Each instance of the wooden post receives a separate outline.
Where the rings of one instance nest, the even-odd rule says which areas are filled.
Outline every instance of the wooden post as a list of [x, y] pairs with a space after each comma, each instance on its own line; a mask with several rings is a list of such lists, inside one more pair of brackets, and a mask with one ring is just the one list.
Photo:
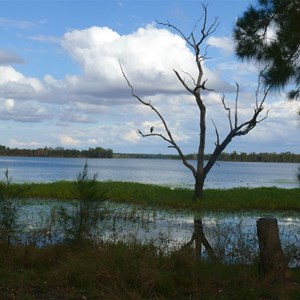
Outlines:
[[260, 255], [260, 269], [264, 275], [267, 280], [272, 281], [283, 280], [287, 278], [288, 274], [288, 265], [286, 260], [283, 254], [280, 242], [279, 236], [277, 218], [260, 218], [257, 222], [257, 232], [259, 245]]

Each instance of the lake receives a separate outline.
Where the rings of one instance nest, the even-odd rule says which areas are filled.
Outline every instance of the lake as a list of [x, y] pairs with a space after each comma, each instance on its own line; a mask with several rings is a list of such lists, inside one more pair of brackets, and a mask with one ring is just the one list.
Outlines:
[[[89, 171], [91, 175], [97, 172], [99, 180], [104, 181], [110, 180], [115, 181], [127, 181], [154, 184], [164, 185], [172, 187], [193, 188], [194, 181], [191, 172], [184, 166], [180, 160], [156, 159], [88, 159]], [[205, 188], [215, 188], [220, 189], [238, 187], [259, 187], [263, 186], [267, 187], [274, 186], [281, 188], [296, 188], [300, 186], [297, 180], [297, 175], [299, 164], [287, 163], [268, 163], [234, 162], [218, 162], [212, 169], [208, 175], [205, 184]], [[82, 169], [85, 163], [86, 159], [78, 158], [58, 158], [24, 157], [0, 157], [0, 179], [4, 179], [4, 172], [7, 168], [14, 182], [51, 182], [61, 180], [74, 180]], [[197, 162], [191, 161], [192, 165]]]

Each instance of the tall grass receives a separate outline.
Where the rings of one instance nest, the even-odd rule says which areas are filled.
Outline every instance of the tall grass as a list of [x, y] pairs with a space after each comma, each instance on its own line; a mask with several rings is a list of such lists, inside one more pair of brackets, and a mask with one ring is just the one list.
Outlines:
[[[198, 261], [190, 249], [182, 250], [175, 250], [167, 254], [161, 251], [152, 244], [142, 244], [133, 242], [129, 244], [119, 243], [83, 244], [75, 246], [69, 244], [55, 245], [44, 248], [38, 248], [27, 246], [14, 248], [9, 251], [1, 245], [0, 250], [0, 299], [121, 299], [232, 299], [298, 299], [300, 295], [296, 281], [274, 284], [270, 285], [257, 275], [256, 266], [211, 264], [204, 261]], [[294, 269], [293, 274], [293, 280], [299, 280], [300, 272]]]

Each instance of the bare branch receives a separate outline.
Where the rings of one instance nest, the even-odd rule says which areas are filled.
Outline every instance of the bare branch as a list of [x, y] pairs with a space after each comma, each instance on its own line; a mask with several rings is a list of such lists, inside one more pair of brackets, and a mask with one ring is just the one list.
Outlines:
[[207, 5], [202, 4], [202, 5], [204, 12], [204, 19], [201, 31], [202, 36], [199, 41], [196, 45], [196, 46], [199, 50], [199, 47], [206, 38], [210, 35], [214, 33], [219, 25], [218, 18], [215, 18], [215, 19], [211, 25], [210, 25], [208, 29], [206, 28], [207, 18]]
[[[187, 38], [185, 35], [180, 29], [173, 25], [169, 22], [166, 23], [162, 22], [156, 20], [156, 22], [160, 25], [161, 25], [172, 28], [174, 30], [179, 33], [180, 36], [193, 48], [194, 48], [194, 43], [191, 43], [188, 36]], [[193, 37], [193, 33], [191, 33], [190, 37]]]
[[268, 116], [269, 112], [271, 109], [268, 109], [266, 113], [265, 117], [264, 117], [261, 119], [257, 121], [257, 124], [265, 120]]
[[215, 128], [215, 132], [217, 137], [217, 140], [215, 144], [218, 148], [219, 144], [219, 135], [218, 130], [214, 121], [212, 119], [213, 124]]
[[[186, 90], [192, 94], [194, 94], [194, 91], [188, 86], [184, 80], [176, 70], [173, 70], [176, 76], [181, 83], [185, 88]], [[195, 79], [194, 79], [191, 77], [195, 85], [196, 85]], [[187, 74], [189, 73], [184, 73]]]
[[197, 88], [193, 90], [196, 92], [200, 87], [202, 90], [213, 91], [214, 91], [214, 89], [206, 88], [205, 85], [208, 80], [209, 79], [207, 79], [203, 81], [201, 85], [196, 87]]
[[231, 117], [231, 110], [230, 108], [226, 106], [225, 101], [225, 95], [223, 94], [221, 98], [222, 103], [224, 108], [228, 113], [227, 114], [229, 122], [231, 132], [233, 129], [233, 127]]
[[173, 142], [169, 139], [164, 136], [164, 135], [157, 133], [144, 134], [139, 130], [138, 129], [139, 134], [143, 137], [148, 137], [155, 136], [160, 137], [167, 142], [171, 144], [173, 144]]
[[149, 102], [145, 101], [136, 94], [135, 95], [134, 89], [126, 75], [124, 71], [120, 62], [119, 63], [122, 74], [131, 90], [131, 95], [144, 105], [149, 107], [154, 111], [161, 121], [167, 134], [168, 138], [161, 134], [153, 133], [147, 134], [143, 134], [140, 129], [138, 132], [142, 137], [158, 136], [167, 142], [171, 145], [171, 147], [176, 149], [184, 165], [191, 170], [195, 178], [196, 176], [196, 171], [193, 165], [189, 164], [186, 159], [180, 148], [176, 143], [174, 140], [172, 135], [163, 117], [157, 109]]
[[238, 113], [237, 106], [239, 94], [239, 85], [240, 84], [236, 83], [236, 88], [237, 86], [236, 92], [235, 107], [235, 128], [237, 127], [238, 119]]
[[[256, 92], [256, 104], [252, 118], [249, 120], [239, 125], [237, 123], [237, 103], [235, 107], [235, 125], [233, 128], [230, 116], [230, 109], [226, 107], [225, 102], [225, 96], [221, 97], [224, 108], [228, 111], [228, 117], [230, 124], [231, 130], [221, 143], [220, 142], [216, 143], [216, 147], [213, 153], [210, 157], [207, 163], [204, 168], [204, 174], [206, 175], [210, 170], [219, 156], [231, 141], [235, 137], [239, 136], [243, 136], [247, 134], [259, 123], [266, 119], [268, 115], [269, 109], [264, 118], [258, 120], [259, 115], [263, 111], [264, 107], [263, 105], [269, 91], [269, 89], [265, 89], [262, 97], [260, 101], [258, 99], [259, 92]], [[238, 100], [238, 88], [237, 92], [236, 103]]]
[[[180, 71], [185, 74], [190, 77], [190, 78], [193, 82], [196, 87], [197, 85], [195, 79], [190, 73], [182, 70]], [[175, 73], [176, 74], [175, 70], [173, 70]], [[176, 76], [178, 77], [177, 74]]]

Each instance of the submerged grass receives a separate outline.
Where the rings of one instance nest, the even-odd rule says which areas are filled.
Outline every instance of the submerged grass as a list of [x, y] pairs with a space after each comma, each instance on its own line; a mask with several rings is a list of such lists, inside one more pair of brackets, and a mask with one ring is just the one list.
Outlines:
[[[214, 190], [210, 189], [204, 191], [204, 197], [203, 201], [193, 201], [193, 191], [188, 189], [172, 189], [168, 187], [155, 185], [127, 182], [114, 182], [108, 181], [106, 182], [98, 182], [99, 194], [104, 192], [106, 199], [117, 202], [136, 204], [146, 206], [153, 206], [162, 208], [181, 209], [197, 211], [240, 211], [244, 210], [248, 211], [255, 210], [287, 210], [296, 211], [300, 210], [300, 188], [290, 189], [282, 189], [274, 187], [250, 188], [238, 188], [222, 190]], [[70, 200], [74, 198], [72, 191], [73, 182], [67, 181], [60, 181], [51, 183], [32, 183], [22, 184], [27, 187], [24, 197]]]
[[179, 249], [167, 254], [161, 251], [152, 244], [142, 245], [134, 242], [129, 244], [120, 243], [82, 244], [76, 246], [67, 244], [49, 246], [44, 248], [38, 248], [27, 246], [10, 248], [0, 244], [0, 299], [7, 299], [137, 299], [257, 299], [299, 299], [299, 270], [293, 270], [290, 281], [270, 284], [257, 275], [257, 265], [230, 265], [214, 264], [196, 259], [192, 249]]

